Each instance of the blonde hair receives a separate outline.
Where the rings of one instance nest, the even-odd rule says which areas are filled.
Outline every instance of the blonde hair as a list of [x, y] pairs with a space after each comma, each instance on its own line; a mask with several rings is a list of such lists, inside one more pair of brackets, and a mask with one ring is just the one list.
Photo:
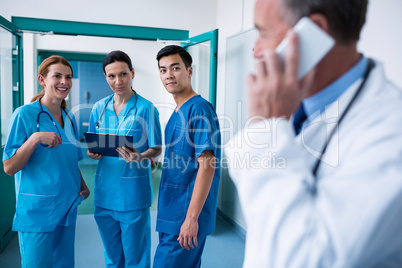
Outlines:
[[[43, 76], [44, 78], [48, 74], [50, 66], [56, 64], [60, 63], [70, 68], [73, 75], [73, 70], [71, 65], [70, 64], [67, 60], [60, 56], [55, 56], [55, 55], [47, 58], [43, 61], [39, 67], [38, 72], [38, 74]], [[33, 102], [41, 98], [45, 95], [45, 92], [43, 86], [41, 92], [32, 98], [31, 102]], [[63, 99], [61, 104], [61, 108], [66, 109], [67, 107], [66, 101]]]

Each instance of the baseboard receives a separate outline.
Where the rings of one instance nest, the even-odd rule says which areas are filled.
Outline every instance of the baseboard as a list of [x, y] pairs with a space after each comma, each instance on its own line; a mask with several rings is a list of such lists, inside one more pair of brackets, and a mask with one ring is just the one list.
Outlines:
[[223, 218], [227, 223], [233, 227], [236, 233], [238, 233], [244, 240], [246, 237], [246, 230], [236, 222], [233, 220], [234, 219], [225, 213], [225, 212], [218, 208], [217, 210], [217, 214]]

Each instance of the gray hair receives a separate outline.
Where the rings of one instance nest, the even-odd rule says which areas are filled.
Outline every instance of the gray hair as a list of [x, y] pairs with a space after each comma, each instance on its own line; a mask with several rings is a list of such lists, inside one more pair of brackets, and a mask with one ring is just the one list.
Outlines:
[[294, 25], [301, 17], [308, 16], [312, 14], [317, 13], [324, 15], [328, 19], [329, 29], [337, 41], [345, 44], [355, 42], [359, 40], [361, 30], [365, 22], [368, 0], [282, 0], [284, 17], [290, 25]]

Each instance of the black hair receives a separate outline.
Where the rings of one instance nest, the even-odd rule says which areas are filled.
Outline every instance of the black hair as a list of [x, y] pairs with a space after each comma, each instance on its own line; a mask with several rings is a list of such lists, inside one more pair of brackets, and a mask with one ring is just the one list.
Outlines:
[[129, 67], [130, 71], [134, 69], [133, 68], [131, 60], [129, 56], [124, 52], [119, 50], [116, 50], [111, 52], [104, 58], [103, 63], [103, 70], [106, 75], [105, 68], [107, 65], [117, 61], [119, 62], [123, 62], [127, 63], [128, 67]]
[[328, 21], [330, 30], [338, 41], [345, 44], [358, 41], [360, 37], [360, 33], [366, 19], [368, 0], [283, 0], [284, 6], [290, 10], [296, 18], [295, 19], [297, 20], [304, 16], [308, 16], [315, 13], [319, 13], [325, 16]]
[[192, 58], [191, 56], [183, 47], [175, 45], [170, 45], [163, 47], [158, 53], [156, 57], [156, 58], [158, 62], [158, 67], [159, 65], [159, 60], [163, 57], [176, 54], [179, 54], [182, 60], [185, 65], [186, 69], [191, 66], [192, 62]]

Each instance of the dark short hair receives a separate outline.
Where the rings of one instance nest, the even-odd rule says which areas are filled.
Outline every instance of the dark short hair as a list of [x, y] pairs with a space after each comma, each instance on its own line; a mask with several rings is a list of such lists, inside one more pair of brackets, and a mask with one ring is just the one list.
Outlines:
[[179, 54], [186, 68], [190, 67], [192, 63], [192, 58], [191, 56], [183, 47], [175, 45], [170, 45], [163, 47], [158, 53], [156, 57], [156, 58], [158, 62], [158, 67], [159, 65], [159, 60], [163, 57], [176, 54]]
[[125, 52], [118, 50], [116, 50], [111, 52], [104, 58], [103, 63], [103, 70], [106, 75], [105, 68], [107, 65], [117, 61], [119, 62], [123, 62], [127, 63], [128, 66], [130, 70], [130, 72], [133, 68], [132, 63], [130, 58]]
[[325, 16], [328, 21], [330, 30], [338, 41], [344, 44], [358, 41], [360, 37], [360, 33], [366, 19], [366, 15], [368, 0], [283, 0], [284, 6], [290, 10], [296, 18], [297, 20], [304, 16], [308, 16], [315, 13], [319, 13]]

